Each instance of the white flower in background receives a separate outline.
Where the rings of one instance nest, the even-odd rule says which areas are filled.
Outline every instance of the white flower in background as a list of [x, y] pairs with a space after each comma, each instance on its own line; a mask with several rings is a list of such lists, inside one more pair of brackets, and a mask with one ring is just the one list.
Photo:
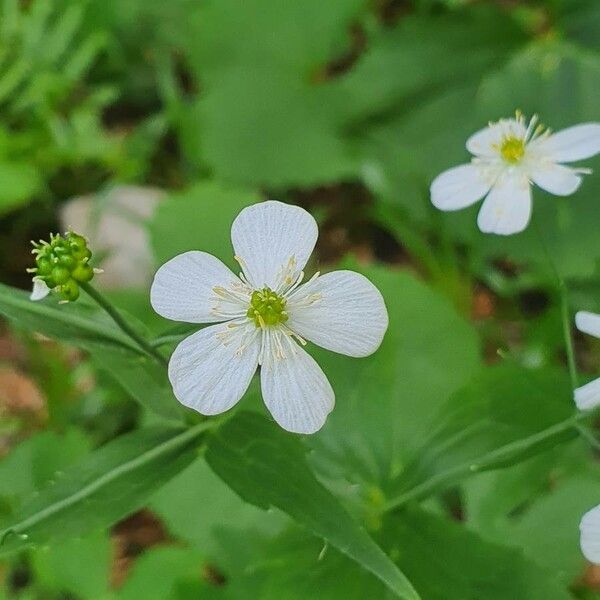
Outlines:
[[600, 506], [597, 506], [586, 513], [585, 513], [580, 522], [580, 546], [583, 554], [588, 561], [595, 564], [600, 564]]
[[354, 357], [371, 355], [380, 345], [388, 325], [388, 316], [382, 296], [367, 278], [351, 271], [338, 271], [314, 276], [303, 285], [303, 270], [314, 248], [318, 234], [317, 224], [311, 215], [301, 208], [269, 200], [246, 208], [235, 218], [231, 233], [233, 247], [242, 272], [237, 278], [220, 260], [204, 252], [190, 251], [171, 259], [157, 271], [151, 290], [151, 303], [156, 312], [169, 319], [193, 323], [217, 323], [192, 334], [178, 345], [169, 361], [169, 376], [175, 395], [181, 403], [205, 415], [214, 415], [228, 410], [241, 399], [259, 365], [263, 400], [274, 418], [284, 429], [299, 433], [312, 433], [320, 429], [334, 406], [334, 393], [324, 373], [312, 357], [301, 347], [307, 340], [329, 350]]
[[539, 125], [535, 115], [528, 124], [523, 116], [518, 111], [515, 119], [503, 119], [474, 134], [467, 140], [466, 147], [474, 156], [470, 163], [449, 169], [438, 176], [431, 185], [431, 201], [438, 209], [446, 211], [458, 210], [469, 206], [485, 197], [478, 216], [478, 225], [482, 232], [509, 235], [523, 231], [529, 223], [532, 208], [531, 189], [532, 182], [554, 195], [565, 196], [575, 193], [582, 181], [582, 174], [591, 173], [588, 169], [566, 167], [562, 164], [588, 158], [600, 153], [600, 123], [587, 123], [574, 126], [552, 134]]
[[[590, 410], [600, 405], [600, 377], [575, 390], [575, 402], [578, 409], [583, 410]], [[600, 315], [589, 312], [581, 311], [576, 314], [576, 326], [582, 332], [600, 338]]]

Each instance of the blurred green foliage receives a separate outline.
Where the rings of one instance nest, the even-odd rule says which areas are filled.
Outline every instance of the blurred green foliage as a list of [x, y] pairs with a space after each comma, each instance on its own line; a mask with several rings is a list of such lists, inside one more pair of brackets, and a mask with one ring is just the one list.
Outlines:
[[[429, 183], [440, 171], [468, 160], [464, 139], [487, 123], [520, 109], [554, 129], [600, 118], [600, 7], [596, 0], [308, 0], [298, 3], [269, 0], [0, 0], [0, 249], [3, 281], [16, 281], [8, 265], [28, 261], [27, 239], [55, 226], [62, 204], [73, 196], [92, 193], [96, 219], [106, 214], [105, 194], [123, 184], [160, 186], [167, 193], [147, 222], [147, 240], [156, 265], [187, 249], [211, 251], [233, 267], [228, 226], [241, 208], [268, 196], [305, 205], [322, 225], [315, 269], [342, 264], [363, 272], [383, 291], [391, 326], [379, 353], [360, 362], [311, 348], [336, 390], [337, 406], [322, 432], [305, 439], [283, 433], [267, 420], [254, 385], [231, 420], [205, 439], [202, 427], [174, 401], [166, 375], [93, 305], [32, 304], [24, 292], [0, 285], [0, 310], [27, 358], [0, 358], [1, 365], [27, 371], [47, 400], [42, 424], [1, 412], [0, 439], [11, 443], [0, 463], [0, 599], [39, 600], [209, 600], [380, 599], [411, 596], [405, 575], [424, 600], [559, 600], [600, 598], [600, 587], [580, 555], [577, 526], [582, 513], [600, 502], [600, 473], [594, 452], [568, 420], [574, 411], [564, 358], [557, 290], [540, 237], [568, 286], [572, 309], [600, 310], [599, 176], [588, 176], [577, 195], [557, 199], [535, 189], [533, 221], [527, 232], [508, 238], [485, 236], [475, 227], [476, 208], [449, 214], [436, 212], [429, 200]], [[110, 294], [141, 334], [169, 349], [188, 331], [150, 316], [146, 290], [119, 290]], [[577, 337], [578, 355], [588, 378], [598, 368], [599, 346]], [[127, 517], [144, 506], [154, 516], [147, 540]], [[39, 342], [32, 330], [58, 340], [59, 347]], [[84, 351], [74, 358], [64, 345]], [[600, 169], [598, 156], [585, 165]]]

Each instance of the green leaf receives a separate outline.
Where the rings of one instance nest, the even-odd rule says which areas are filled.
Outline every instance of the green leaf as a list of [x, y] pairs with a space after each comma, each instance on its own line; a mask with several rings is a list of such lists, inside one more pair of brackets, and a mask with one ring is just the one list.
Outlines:
[[49, 297], [42, 301], [31, 302], [28, 293], [0, 283], [0, 314], [18, 323], [31, 331], [38, 332], [61, 341], [83, 346], [101, 346], [108, 351], [115, 349], [126, 349], [140, 354], [141, 350], [127, 335], [122, 332], [108, 316], [97, 308], [81, 302], [65, 304], [59, 304], [55, 298]]
[[281, 514], [273, 512], [266, 513], [255, 506], [245, 502], [214, 474], [205, 461], [198, 460], [164, 486], [154, 495], [149, 507], [159, 515], [171, 534], [209, 555], [215, 555], [219, 546], [216, 540], [216, 533], [226, 528], [246, 529], [253, 527], [265, 533], [273, 533], [279, 530], [284, 521]]
[[[188, 121], [196, 126], [202, 147], [198, 156], [189, 156], [191, 162], [206, 162], [218, 178], [222, 180], [272, 186], [295, 185], [311, 185], [356, 174], [357, 167], [341, 134], [344, 110], [349, 95], [328, 80], [326, 63], [342, 55], [349, 43], [348, 26], [365, 10], [363, 0], [305, 0], [301, 5], [283, 4], [273, 0], [251, 0], [242, 4], [227, 0], [204, 5], [196, 14], [192, 25], [197, 33], [190, 45], [191, 61], [198, 77], [204, 83], [204, 93], [192, 112], [196, 118]], [[239, 26], [252, 21], [253, 27]]]
[[435, 414], [453, 393], [465, 385], [480, 368], [479, 342], [473, 327], [459, 315], [447, 300], [410, 274], [379, 268], [361, 270], [383, 293], [391, 322], [382, 345], [372, 356], [362, 359], [354, 359], [319, 350], [313, 352], [331, 382], [336, 394], [336, 406], [322, 431], [309, 438], [308, 443], [316, 450], [312, 459], [332, 479], [342, 477], [353, 484], [363, 484], [363, 493], [369, 494], [372, 486], [384, 489], [398, 475], [434, 424]]
[[32, 544], [41, 544], [48, 541], [78, 536], [92, 530], [108, 526], [142, 506], [151, 493], [191, 463], [197, 455], [197, 450], [204, 433], [210, 426], [207, 422], [190, 429], [184, 429], [164, 426], [145, 429], [120, 437], [92, 453], [80, 463], [56, 475], [54, 482], [46, 487], [24, 504], [0, 534], [0, 554], [11, 552]]
[[[63, 470], [84, 457], [90, 451], [90, 442], [82, 433], [75, 429], [71, 429], [60, 435], [50, 431], [44, 431], [32, 436], [16, 445], [8, 454], [0, 460], [0, 497], [7, 506], [6, 510], [10, 513], [27, 497], [51, 479], [55, 472]], [[0, 508], [0, 522], [6, 521], [3, 512]]]
[[429, 600], [513, 600], [571, 600], [571, 595], [559, 585], [553, 571], [545, 571], [523, 556], [521, 552], [495, 544], [486, 542], [460, 525], [418, 509], [414, 509], [393, 517], [386, 525], [384, 535], [390, 554], [409, 576], [422, 595]]
[[274, 506], [285, 512], [299, 523], [347, 555], [364, 568], [375, 575], [400, 598], [415, 600], [419, 597], [403, 574], [396, 568], [360, 525], [353, 520], [336, 498], [319, 483], [306, 463], [305, 450], [300, 441], [259, 415], [244, 412], [239, 413], [218, 430], [210, 440], [206, 456], [208, 464], [225, 482], [245, 500], [264, 509]]
[[73, 594], [83, 598], [102, 598], [107, 592], [109, 588], [109, 579], [112, 557], [112, 551], [111, 542], [106, 532], [95, 532], [90, 535], [80, 538], [62, 541], [58, 544], [38, 548], [32, 553], [31, 562], [37, 585], [45, 590]]
[[221, 597], [221, 590], [201, 580], [202, 566], [202, 556], [188, 548], [177, 548], [171, 547], [154, 549], [144, 554], [136, 563], [131, 574], [116, 596], [117, 600], [138, 600], [142, 597], [146, 600], [179, 600], [178, 588], [182, 582], [195, 583], [193, 600], [215, 600]]
[[575, 438], [577, 420], [586, 415], [574, 415], [570, 385], [566, 374], [561, 371], [547, 370], [535, 371], [508, 364], [486, 369], [466, 387], [455, 394], [434, 419], [435, 425], [403, 472], [395, 481], [391, 506], [399, 506], [412, 499], [423, 497], [457, 483], [468, 476], [481, 471], [506, 467], [538, 453]]
[[182, 192], [172, 194], [160, 203], [149, 226], [152, 245], [157, 262], [161, 264], [178, 254], [190, 250], [200, 250], [213, 254], [233, 267], [233, 252], [230, 240], [230, 230], [233, 220], [244, 207], [260, 201], [260, 195], [240, 189], [230, 188], [214, 182], [204, 182], [197, 184]]
[[465, 489], [467, 525], [488, 539], [518, 548], [534, 562], [554, 572], [565, 585], [571, 584], [584, 572], [586, 563], [580, 548], [579, 523], [583, 514], [598, 504], [598, 492], [600, 481], [600, 472], [593, 456], [585, 442], [581, 440], [581, 444], [572, 444], [567, 449], [557, 448], [555, 452], [544, 455], [545, 461], [541, 461], [541, 456], [507, 470], [484, 474], [470, 481]]

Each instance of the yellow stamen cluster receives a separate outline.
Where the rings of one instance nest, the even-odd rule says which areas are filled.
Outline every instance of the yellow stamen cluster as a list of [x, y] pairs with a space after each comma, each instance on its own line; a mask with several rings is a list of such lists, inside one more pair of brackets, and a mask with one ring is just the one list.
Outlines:
[[525, 140], [514, 136], [504, 137], [500, 147], [500, 151], [503, 159], [512, 164], [518, 163], [523, 157], [525, 153]]
[[250, 305], [247, 311], [247, 316], [254, 321], [257, 327], [265, 328], [263, 327], [278, 325], [286, 322], [289, 318], [286, 310], [286, 299], [266, 286], [264, 289], [254, 291], [251, 296]]

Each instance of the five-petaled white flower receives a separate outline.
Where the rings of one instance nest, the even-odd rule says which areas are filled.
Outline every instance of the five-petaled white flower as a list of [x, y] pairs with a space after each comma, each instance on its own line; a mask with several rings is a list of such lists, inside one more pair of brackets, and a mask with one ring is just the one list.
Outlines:
[[[581, 410], [590, 410], [600, 405], [600, 377], [575, 390], [574, 397], [577, 408]], [[589, 312], [581, 311], [576, 314], [576, 326], [582, 332], [600, 338], [600, 315]]]
[[317, 241], [318, 229], [314, 218], [304, 209], [274, 201], [267, 201], [243, 209], [233, 222], [231, 236], [236, 259], [243, 270], [237, 278], [220, 260], [205, 252], [191, 251], [172, 258], [157, 271], [151, 290], [151, 303], [156, 312], [169, 319], [193, 323], [217, 323], [192, 334], [178, 345], [169, 361], [169, 376], [175, 395], [181, 403], [205, 415], [214, 415], [230, 409], [242, 398], [259, 364], [263, 400], [277, 423], [285, 429], [296, 433], [312, 433], [320, 429], [334, 406], [334, 393], [325, 375], [314, 359], [301, 347], [308, 340], [328, 350], [354, 357], [371, 355], [380, 345], [388, 325], [387, 311], [381, 294], [367, 278], [352, 271], [338, 271], [314, 276], [303, 285], [303, 270]]
[[600, 506], [597, 506], [586, 513], [585, 513], [580, 522], [580, 546], [583, 554], [588, 561], [595, 564], [600, 564]]
[[466, 147], [474, 156], [471, 163], [452, 168], [439, 175], [431, 184], [431, 201], [437, 208], [446, 211], [458, 210], [470, 206], [485, 196], [478, 218], [478, 225], [482, 232], [509, 235], [523, 231], [529, 223], [532, 208], [531, 189], [532, 182], [550, 193], [561, 196], [573, 194], [580, 186], [583, 174], [590, 173], [588, 169], [566, 167], [562, 164], [588, 158], [600, 152], [600, 123], [587, 123], [574, 126], [552, 134], [539, 125], [536, 115], [528, 123], [518, 111], [515, 119], [503, 119], [474, 134], [467, 140]]

